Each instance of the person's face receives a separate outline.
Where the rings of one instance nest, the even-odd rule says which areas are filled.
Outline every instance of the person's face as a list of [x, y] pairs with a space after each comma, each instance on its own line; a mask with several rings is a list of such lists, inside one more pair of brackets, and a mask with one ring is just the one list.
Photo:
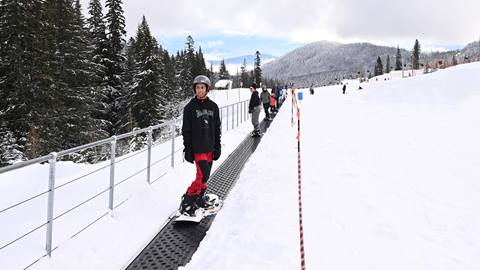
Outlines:
[[206, 85], [202, 83], [199, 83], [195, 85], [195, 90], [196, 96], [198, 99], [202, 99], [206, 98], [207, 94], [207, 87]]
[[250, 91], [253, 92], [254, 90], [254, 88], [252, 87], [250, 87]]

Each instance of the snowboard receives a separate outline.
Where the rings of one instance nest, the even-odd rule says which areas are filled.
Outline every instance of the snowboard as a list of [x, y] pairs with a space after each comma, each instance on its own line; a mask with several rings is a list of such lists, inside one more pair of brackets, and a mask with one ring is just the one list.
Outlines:
[[198, 208], [195, 212], [195, 216], [191, 216], [182, 214], [178, 211], [174, 218], [174, 223], [200, 223], [205, 217], [210, 216], [215, 214], [220, 210], [223, 205], [223, 201], [219, 199], [217, 195], [213, 194], [206, 194], [205, 196], [209, 198], [208, 200], [211, 204], [211, 205], [205, 208]]
[[256, 138], [254, 137], [259, 137], [263, 136], [263, 133], [255, 134], [253, 131], [252, 133], [251, 131], [250, 136]]

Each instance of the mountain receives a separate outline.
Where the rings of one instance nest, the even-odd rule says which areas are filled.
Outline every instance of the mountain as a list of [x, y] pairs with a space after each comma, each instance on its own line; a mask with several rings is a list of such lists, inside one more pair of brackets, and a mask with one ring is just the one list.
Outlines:
[[[237, 65], [241, 66], [245, 58], [247, 66], [253, 66], [255, 59], [255, 54], [251, 54], [253, 55], [247, 55], [231, 58], [229, 58], [224, 60], [226, 65]], [[278, 57], [268, 54], [262, 54], [260, 55], [261, 61], [261, 63], [266, 63], [273, 60], [277, 58]], [[219, 66], [221, 61], [219, 60], [208, 60], [207, 62], [215, 66]]]
[[472, 59], [469, 60], [473, 61], [479, 61], [480, 59], [480, 41], [476, 41], [466, 45], [461, 51], [462, 54]]
[[[378, 56], [380, 56], [385, 67], [386, 64], [386, 56], [390, 55], [390, 65], [393, 69], [395, 65], [396, 47], [379, 46], [368, 43], [362, 43], [344, 44], [336, 42], [324, 41], [319, 42], [311, 43], [296, 49], [278, 59], [271, 62], [267, 63], [262, 66], [263, 75], [267, 78], [283, 80], [289, 82], [291, 81], [301, 86], [334, 84], [345, 78], [350, 78], [372, 74]], [[410, 59], [410, 52], [401, 48], [402, 60], [405, 61]]]
[[[334, 84], [338, 83], [343, 79], [372, 75], [376, 61], [379, 55], [385, 68], [387, 55], [390, 55], [390, 65], [394, 70], [397, 47], [380, 46], [368, 43], [360, 43], [344, 44], [336, 42], [324, 41], [319, 42], [311, 43], [296, 49], [277, 59], [262, 65], [263, 74], [265, 78], [281, 80], [287, 82], [293, 82], [300, 87], [306, 87], [312, 84], [316, 86]], [[420, 62], [423, 68], [427, 63], [429, 68], [443, 68], [452, 65], [454, 55], [459, 63], [473, 61], [480, 57], [479, 42], [473, 42], [460, 51], [459, 50], [442, 52], [436, 52], [420, 55]], [[406, 64], [407, 69], [411, 66], [411, 52], [401, 48], [402, 64]]]

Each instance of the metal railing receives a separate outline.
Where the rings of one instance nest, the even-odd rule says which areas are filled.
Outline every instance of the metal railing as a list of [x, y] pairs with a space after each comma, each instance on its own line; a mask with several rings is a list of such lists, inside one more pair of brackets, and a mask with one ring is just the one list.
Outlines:
[[[2, 215], [22, 205], [45, 195], [48, 195], [47, 206], [47, 217], [46, 221], [25, 233], [12, 237], [15, 239], [0, 244], [0, 251], [17, 242], [38, 230], [46, 226], [46, 255], [51, 256], [52, 250], [56, 249], [52, 245], [52, 239], [54, 232], [54, 221], [75, 210], [103, 194], [109, 193], [108, 209], [111, 212], [117, 207], [125, 202], [125, 200], [114, 207], [115, 189], [116, 187], [133, 178], [146, 170], [146, 180], [148, 184], [152, 184], [167, 173], [165, 172], [156, 179], [151, 180], [151, 168], [161, 162], [166, 161], [170, 158], [170, 167], [175, 168], [175, 155], [179, 152], [183, 150], [183, 146], [176, 147], [175, 142], [175, 138], [179, 137], [182, 121], [181, 117], [165, 123], [137, 130], [102, 140], [44, 156], [5, 167], [0, 168], [0, 175], [4, 173], [16, 170], [36, 164], [48, 162], [49, 164], [48, 190], [42, 192], [8, 206], [0, 206], [0, 220]], [[56, 186], [56, 175], [57, 161], [61, 158], [88, 149], [98, 147], [105, 147], [110, 145], [110, 162], [103, 166], [57, 186]], [[55, 196], [55, 192], [64, 187], [108, 168], [110, 169], [109, 176], [109, 186], [89, 198], [54, 217]], [[225, 106], [220, 108], [220, 114], [222, 125], [222, 132], [237, 127], [249, 118], [248, 112], [248, 100]], [[115, 174], [116, 164], [140, 154], [147, 152], [147, 156], [146, 167], [142, 168], [131, 175], [115, 183]], [[122, 159], [117, 159], [117, 154], [118, 150], [117, 143], [120, 140], [143, 134], [146, 138], [146, 147], [135, 152]], [[171, 139], [171, 151], [162, 156], [158, 161], [152, 161], [152, 148], [168, 143]], [[162, 140], [154, 141], [153, 135], [156, 130], [160, 130], [160, 138], [169, 138], [163, 142]], [[109, 212], [103, 214], [88, 225], [87, 228], [103, 217]], [[71, 237], [74, 237], [86, 228], [84, 228]]]

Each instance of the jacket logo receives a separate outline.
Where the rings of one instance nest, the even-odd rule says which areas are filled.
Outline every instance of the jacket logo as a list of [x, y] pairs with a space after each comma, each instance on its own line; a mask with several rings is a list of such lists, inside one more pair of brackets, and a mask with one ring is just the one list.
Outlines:
[[204, 116], [208, 116], [213, 117], [214, 113], [212, 110], [202, 109], [204, 110], [196, 110], [196, 114], [197, 118], [204, 117]]

